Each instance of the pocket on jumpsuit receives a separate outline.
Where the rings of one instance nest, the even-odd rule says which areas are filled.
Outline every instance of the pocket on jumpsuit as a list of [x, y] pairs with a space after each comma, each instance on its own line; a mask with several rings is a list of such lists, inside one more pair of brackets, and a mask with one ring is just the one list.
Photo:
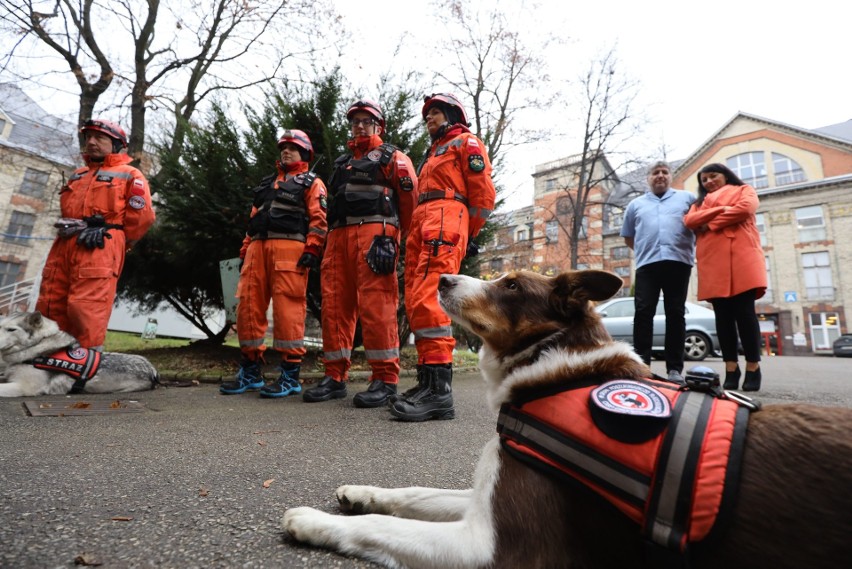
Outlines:
[[81, 280], [85, 279], [85, 287], [77, 287], [77, 293], [73, 300], [78, 301], [101, 301], [107, 298], [108, 287], [106, 284], [100, 285], [95, 280], [105, 280], [117, 276], [111, 267], [81, 267], [78, 272], [78, 275]]
[[276, 261], [274, 267], [276, 276], [273, 289], [273, 294], [278, 294], [294, 298], [301, 298], [306, 294], [307, 284], [307, 274], [306, 269], [302, 267], [298, 267], [296, 262], [292, 261]]

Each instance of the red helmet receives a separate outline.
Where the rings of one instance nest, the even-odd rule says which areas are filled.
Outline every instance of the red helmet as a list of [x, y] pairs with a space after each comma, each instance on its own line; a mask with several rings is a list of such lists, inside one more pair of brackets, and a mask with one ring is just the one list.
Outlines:
[[127, 138], [125, 131], [116, 123], [110, 121], [98, 119], [91, 119], [86, 121], [80, 129], [81, 134], [87, 131], [95, 131], [100, 132], [121, 143], [121, 144], [125, 149], [128, 145]]
[[[424, 104], [422, 108], [422, 116], [425, 121], [428, 110], [436, 104], [441, 103], [457, 110], [459, 117], [453, 117], [460, 119], [457, 121], [467, 126], [469, 123], [466, 112], [461, 102], [454, 94], [448, 93], [434, 93], [424, 98]], [[447, 117], [452, 123], [451, 117]]]
[[350, 120], [353, 114], [358, 111], [364, 111], [371, 115], [377, 121], [384, 131], [385, 125], [385, 120], [383, 112], [380, 105], [374, 101], [365, 99], [361, 99], [351, 104], [346, 115], [347, 119]]
[[312, 161], [314, 153], [311, 141], [304, 131], [295, 129], [289, 129], [284, 131], [277, 144], [278, 144], [279, 151], [284, 143], [291, 143], [303, 150], [308, 152], [309, 157], [307, 161]]

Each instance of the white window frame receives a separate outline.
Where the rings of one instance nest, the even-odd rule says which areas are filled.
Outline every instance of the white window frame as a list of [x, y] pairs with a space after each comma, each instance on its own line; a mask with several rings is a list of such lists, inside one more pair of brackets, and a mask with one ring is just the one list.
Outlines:
[[830, 256], [828, 251], [821, 251], [817, 252], [801, 253], [802, 271], [802, 276], [805, 286], [805, 297], [809, 300], [834, 300], [834, 289], [831, 268]]
[[800, 243], [818, 241], [825, 241], [827, 235], [824, 215], [822, 205], [815, 205], [795, 209], [794, 211], [798, 232], [798, 238]]
[[814, 351], [820, 350], [825, 351], [831, 350], [833, 342], [842, 335], [839, 320], [839, 314], [835, 312], [811, 312], [809, 315], [809, 324], [811, 339], [811, 344]]

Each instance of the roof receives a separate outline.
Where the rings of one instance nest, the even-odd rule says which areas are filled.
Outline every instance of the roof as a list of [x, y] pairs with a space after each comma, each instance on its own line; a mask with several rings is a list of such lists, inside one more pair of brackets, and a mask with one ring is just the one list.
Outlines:
[[59, 164], [73, 166], [79, 161], [79, 146], [77, 140], [76, 125], [51, 115], [43, 109], [19, 87], [10, 83], [0, 83], [0, 113], [10, 119], [13, 124], [8, 138], [0, 138], [0, 145], [17, 149], [31, 153]]
[[851, 119], [844, 122], [813, 129], [815, 132], [832, 137], [846, 140], [852, 143], [852, 119]]

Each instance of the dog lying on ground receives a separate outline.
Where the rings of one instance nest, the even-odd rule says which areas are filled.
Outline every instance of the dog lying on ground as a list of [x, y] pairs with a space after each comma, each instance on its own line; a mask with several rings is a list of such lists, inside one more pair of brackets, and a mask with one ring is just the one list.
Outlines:
[[[580, 482], [570, 483], [521, 459], [496, 437], [486, 445], [475, 472], [472, 490], [413, 488], [386, 489], [368, 486], [341, 486], [335, 493], [343, 512], [365, 515], [337, 516], [304, 507], [287, 510], [282, 527], [296, 540], [361, 557], [392, 567], [429, 568], [521, 567], [534, 568], [578, 568], [687, 567], [698, 568], [817, 568], [846, 566], [852, 555], [852, 410], [797, 404], [768, 406], [750, 415], [733, 402], [659, 382], [654, 390], [675, 392], [687, 402], [692, 396], [724, 404], [745, 415], [748, 427], [739, 465], [739, 481], [725, 519], [718, 519], [709, 538], [674, 553], [653, 548], [637, 523]], [[595, 392], [612, 380], [628, 379], [650, 383], [650, 371], [625, 344], [611, 341], [592, 304], [613, 296], [623, 284], [617, 276], [601, 271], [576, 271], [552, 278], [518, 271], [491, 282], [444, 274], [438, 290], [442, 307], [454, 320], [484, 339], [479, 365], [487, 386], [487, 400], [495, 410], [509, 402], [526, 400], [530, 392], [575, 390], [573, 386], [586, 385]]]
[[77, 347], [76, 340], [70, 335], [60, 330], [56, 322], [43, 316], [38, 312], [25, 313], [14, 313], [0, 320], [0, 397], [12, 397], [67, 394], [73, 390], [89, 393], [103, 393], [140, 391], [154, 388], [159, 382], [157, 370], [147, 359], [139, 355], [112, 353], [97, 353]]

